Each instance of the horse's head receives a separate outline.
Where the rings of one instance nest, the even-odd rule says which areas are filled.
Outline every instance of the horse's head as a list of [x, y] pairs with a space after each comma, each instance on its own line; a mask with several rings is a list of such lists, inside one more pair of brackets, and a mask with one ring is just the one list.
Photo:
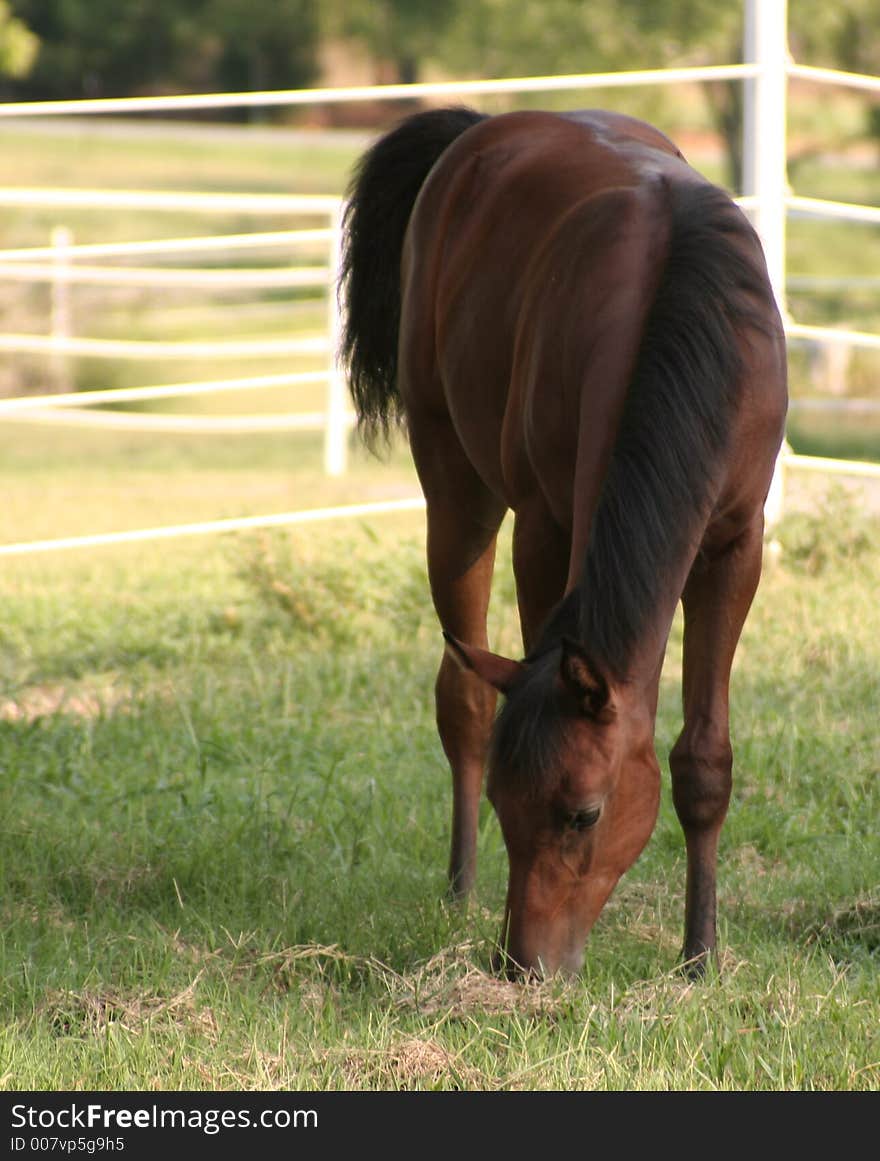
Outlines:
[[645, 705], [636, 704], [626, 685], [614, 685], [593, 665], [579, 645], [568, 640], [530, 662], [518, 662], [455, 642], [448, 643], [459, 660], [507, 697], [496, 722], [489, 764], [488, 794], [500, 822], [509, 858], [508, 892], [499, 960], [509, 976], [580, 970], [586, 936], [622, 874], [637, 860], [655, 826], [659, 799], [659, 771], [653, 744], [653, 715]]

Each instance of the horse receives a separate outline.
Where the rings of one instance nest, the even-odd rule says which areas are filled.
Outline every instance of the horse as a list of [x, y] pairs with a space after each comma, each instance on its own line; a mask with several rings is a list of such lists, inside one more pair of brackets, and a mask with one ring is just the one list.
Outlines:
[[[457, 106], [417, 111], [376, 139], [357, 162], [347, 191], [338, 293], [343, 316], [340, 353], [363, 440], [377, 455], [399, 427], [406, 430], [425, 505], [428, 584], [444, 641], [435, 688], [437, 730], [453, 776], [449, 893], [464, 900], [475, 885], [478, 818], [484, 780], [509, 856], [507, 894], [493, 968], [519, 980], [581, 970], [588, 934], [620, 878], [638, 859], [657, 823], [661, 778], [654, 731], [661, 671], [679, 601], [683, 610], [682, 728], [669, 756], [673, 800], [687, 850], [682, 970], [696, 979], [716, 957], [718, 843], [733, 786], [728, 694], [732, 661], [762, 572], [764, 507], [786, 423], [787, 377], [784, 333], [757, 233], [730, 195], [694, 170], [664, 132], [640, 120], [611, 111], [518, 111], [492, 115]], [[512, 561], [524, 656], [512, 659], [489, 651], [486, 622], [499, 526], [513, 512]]]

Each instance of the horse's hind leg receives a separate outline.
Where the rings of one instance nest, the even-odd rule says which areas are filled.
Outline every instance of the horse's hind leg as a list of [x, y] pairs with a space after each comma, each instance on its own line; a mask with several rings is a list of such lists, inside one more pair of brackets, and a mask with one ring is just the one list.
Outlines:
[[[486, 488], [465, 456], [449, 424], [434, 421], [427, 429], [410, 422], [410, 440], [427, 504], [427, 563], [433, 601], [442, 628], [461, 642], [487, 648], [486, 623], [494, 563], [497, 532], [506, 509]], [[466, 896], [475, 883], [479, 807], [488, 742], [497, 698], [491, 687], [444, 652], [435, 684], [437, 727], [452, 772], [453, 788], [452, 832], [449, 868], [449, 886], [452, 897]]]
[[760, 513], [755, 521], [717, 556], [696, 562], [683, 592], [684, 627], [683, 685], [684, 725], [670, 756], [674, 804], [685, 835], [687, 854], [686, 908], [683, 960], [689, 975], [700, 976], [716, 941], [716, 874], [718, 841], [728, 806], [731, 788], [732, 752], [729, 733], [729, 678], [735, 650], [760, 578], [764, 523]]

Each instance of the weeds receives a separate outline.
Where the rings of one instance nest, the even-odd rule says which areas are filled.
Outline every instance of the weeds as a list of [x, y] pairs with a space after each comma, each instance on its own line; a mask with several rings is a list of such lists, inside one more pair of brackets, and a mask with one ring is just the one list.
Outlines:
[[778, 531], [778, 538], [791, 568], [813, 576], [823, 575], [836, 569], [857, 570], [865, 577], [877, 576], [880, 553], [880, 518], [857, 507], [847, 490], [839, 485], [830, 488], [814, 511], [789, 514]]
[[299, 538], [263, 535], [255, 539], [238, 572], [241, 579], [262, 608], [282, 615], [286, 631], [295, 641], [305, 638], [315, 644], [351, 647], [365, 639], [377, 640], [414, 635], [427, 623], [431, 613], [422, 546], [414, 540], [399, 542], [391, 555], [385, 550], [369, 525], [353, 526], [347, 538], [334, 540], [328, 554], [326, 541], [318, 551]]
[[[719, 858], [720, 972], [694, 986], [677, 975], [685, 876], [683, 840], [666, 785], [654, 836], [596, 923], [579, 979], [530, 987], [509, 984], [488, 973], [503, 908], [507, 860], [494, 814], [482, 803], [477, 897], [468, 909], [443, 903], [450, 806], [449, 777], [434, 725], [432, 687], [441, 648], [424, 572], [422, 532], [415, 522], [262, 536], [152, 554], [128, 550], [53, 563], [19, 562], [4, 573], [4, 711], [0, 717], [0, 861], [5, 879], [0, 936], [1, 1074], [8, 1088], [628, 1088], [876, 1088], [880, 1015], [876, 892], [880, 606], [876, 602], [877, 534], [837, 497], [822, 515], [788, 517], [779, 531], [782, 555], [764, 577], [737, 659], [733, 683], [734, 795]], [[679, 728], [681, 623], [675, 621], [656, 726], [661, 763]], [[504, 534], [490, 636], [506, 650], [518, 632]]]

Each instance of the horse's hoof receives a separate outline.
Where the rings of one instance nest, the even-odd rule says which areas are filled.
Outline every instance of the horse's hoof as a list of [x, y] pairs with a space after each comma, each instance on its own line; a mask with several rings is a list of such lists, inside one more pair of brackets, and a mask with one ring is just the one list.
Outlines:
[[705, 978], [711, 958], [711, 952], [706, 951], [687, 957], [683, 953], [681, 962], [679, 966], [679, 972], [690, 982], [699, 982]]
[[469, 902], [472, 892], [470, 885], [464, 885], [453, 879], [448, 882], [444, 897], [446, 903], [451, 906], [460, 907], [464, 906]]

